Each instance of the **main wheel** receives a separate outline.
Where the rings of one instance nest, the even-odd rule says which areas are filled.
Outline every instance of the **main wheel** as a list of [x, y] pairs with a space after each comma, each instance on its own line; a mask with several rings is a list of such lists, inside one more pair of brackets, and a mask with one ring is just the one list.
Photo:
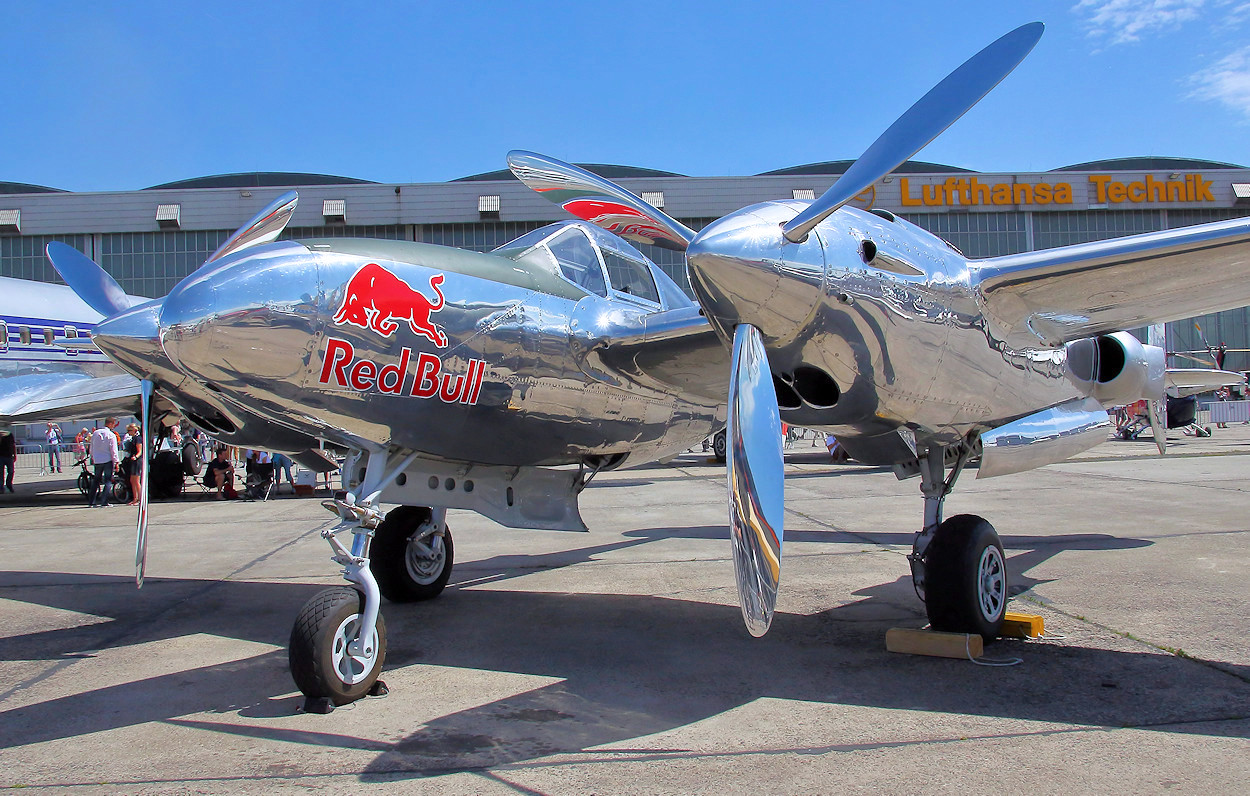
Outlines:
[[1002, 545], [993, 526], [983, 518], [973, 515], [957, 515], [946, 520], [939, 526], [925, 553], [925, 591], [927, 612], [932, 629], [942, 631], [979, 634], [988, 642], [997, 638], [1001, 630], [1007, 603], [1007, 575]]
[[375, 630], [367, 641], [363, 654], [353, 655], [349, 650], [349, 643], [356, 634], [364, 604], [363, 594], [350, 587], [336, 587], [319, 592], [303, 606], [292, 629], [288, 651], [290, 671], [297, 686], [307, 697], [327, 697], [337, 705], [347, 704], [364, 697], [379, 677], [386, 653], [386, 632], [384, 618], [378, 614]]
[[384, 597], [393, 602], [410, 602], [436, 598], [446, 586], [454, 564], [454, 547], [450, 529], [445, 525], [442, 534], [435, 534], [420, 540], [412, 539], [420, 526], [432, 517], [432, 510], [426, 507], [400, 506], [389, 512], [377, 529], [370, 550], [370, 568]]
[[722, 463], [726, 462], [727, 454], [727, 439], [725, 430], [721, 430], [714, 435], [712, 444], [713, 452], [717, 462]]
[[203, 465], [200, 456], [200, 447], [193, 441], [188, 441], [183, 444], [180, 455], [184, 474], [190, 477], [200, 476]]

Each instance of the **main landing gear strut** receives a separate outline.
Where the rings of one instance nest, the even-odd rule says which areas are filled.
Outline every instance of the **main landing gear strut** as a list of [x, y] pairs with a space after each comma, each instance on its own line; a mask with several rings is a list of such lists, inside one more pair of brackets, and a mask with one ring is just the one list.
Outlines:
[[[306, 711], [324, 713], [368, 695], [382, 695], [388, 691], [379, 678], [387, 649], [386, 625], [379, 612], [381, 596], [396, 602], [431, 599], [442, 593], [453, 568], [453, 543], [445, 521], [446, 510], [402, 505], [384, 515], [377, 505], [384, 486], [394, 480], [415, 457], [370, 451], [358, 489], [322, 504], [341, 518], [338, 524], [321, 532], [351, 587], [339, 586], [319, 592], [303, 606], [293, 627], [289, 647], [289, 666], [296, 684], [306, 697]], [[344, 473], [354, 474], [364, 454], [358, 453], [345, 462]], [[350, 551], [337, 537], [346, 530], [354, 534]]]
[[934, 447], [918, 458], [924, 501], [924, 527], [916, 536], [909, 559], [916, 593], [925, 603], [930, 625], [934, 630], [978, 634], [988, 643], [998, 637], [1004, 620], [1008, 596], [1005, 557], [999, 537], [992, 525], [980, 516], [964, 514], [943, 520], [943, 503], [973, 452], [974, 446], [965, 443], [952, 458], [950, 475], [946, 476], [948, 449]]

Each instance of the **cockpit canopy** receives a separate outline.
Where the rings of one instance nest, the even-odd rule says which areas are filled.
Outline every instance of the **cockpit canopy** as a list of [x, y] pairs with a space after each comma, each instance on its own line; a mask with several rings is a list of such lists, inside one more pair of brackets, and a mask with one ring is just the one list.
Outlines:
[[681, 306], [690, 302], [672, 281], [640, 252], [624, 240], [593, 225], [577, 221], [566, 221], [539, 228], [495, 249], [492, 253], [506, 257], [532, 268], [540, 268], [553, 272], [590, 293], [604, 297], [614, 296], [644, 304], [663, 305], [667, 307]]

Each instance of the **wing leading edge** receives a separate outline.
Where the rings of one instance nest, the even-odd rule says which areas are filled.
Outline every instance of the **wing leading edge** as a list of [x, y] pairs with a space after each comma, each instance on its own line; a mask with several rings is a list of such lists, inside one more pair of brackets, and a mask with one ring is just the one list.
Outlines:
[[1250, 305], [1250, 217], [970, 262], [971, 284], [978, 289], [991, 334], [1014, 347], [1057, 345], [1076, 339]]

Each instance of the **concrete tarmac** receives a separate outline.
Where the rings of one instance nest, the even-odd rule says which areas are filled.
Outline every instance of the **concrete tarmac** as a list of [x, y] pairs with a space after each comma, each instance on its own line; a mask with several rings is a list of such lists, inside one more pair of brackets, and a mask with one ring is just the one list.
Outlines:
[[69, 492], [0, 499], [0, 786], [54, 793], [256, 793], [306, 791], [466, 794], [849, 793], [1246, 793], [1250, 783], [1250, 495], [1250, 427], [1234, 426], [1205, 441], [1175, 434], [1170, 455], [1160, 460], [1151, 441], [1108, 443], [1069, 463], [980, 482], [968, 471], [947, 502], [947, 514], [980, 513], [998, 527], [1008, 553], [1015, 610], [1044, 615], [1047, 639], [997, 642], [986, 650], [1000, 666], [887, 653], [883, 638], [888, 627], [922, 627], [927, 620], [910, 584], [905, 557], [922, 516], [917, 480], [899, 482], [883, 468], [831, 464], [812, 447], [788, 455], [786, 537], [778, 615], [762, 640], [746, 634], [737, 605], [726, 523], [724, 468], [691, 453], [664, 465], [603, 474], [582, 496], [588, 534], [505, 529], [471, 512], [450, 512], [457, 561], [448, 590], [433, 603], [383, 606], [390, 637], [384, 677], [392, 692], [325, 715], [305, 714], [287, 670], [285, 643], [300, 606], [321, 589], [341, 582], [318, 531], [332, 521], [316, 500], [284, 497], [263, 504], [190, 500], [153, 503], [148, 581], [136, 592], [132, 573], [134, 508], [87, 509]]

